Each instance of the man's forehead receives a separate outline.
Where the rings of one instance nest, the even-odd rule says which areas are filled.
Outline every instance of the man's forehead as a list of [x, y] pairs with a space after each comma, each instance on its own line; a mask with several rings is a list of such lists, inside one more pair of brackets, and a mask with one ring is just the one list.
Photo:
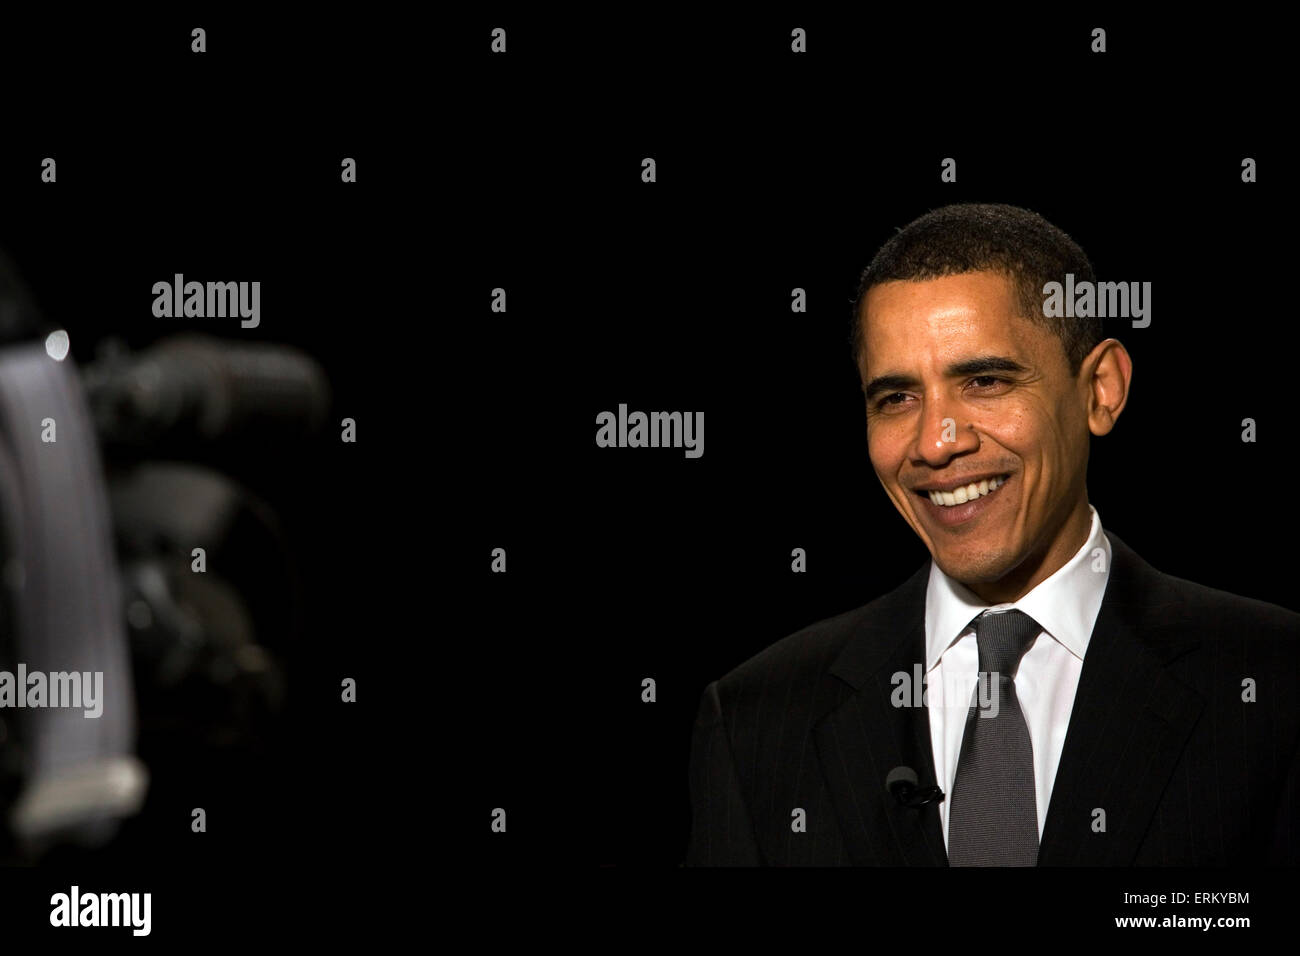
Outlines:
[[996, 318], [1014, 315], [1020, 310], [1015, 286], [1009, 277], [993, 272], [974, 272], [921, 280], [893, 280], [877, 284], [869, 289], [864, 299], [863, 312], [868, 321], [875, 318], [905, 320], [935, 315], [967, 313]]
[[949, 349], [987, 348], [996, 345], [1003, 350], [1034, 351], [1048, 344], [1042, 340], [1046, 330], [1024, 318], [1022, 305], [1009, 279], [994, 273], [969, 273], [963, 275], [916, 281], [893, 281], [874, 286], [867, 292], [859, 319], [862, 324], [864, 345], [887, 349], [894, 345], [916, 347], [923, 344]]

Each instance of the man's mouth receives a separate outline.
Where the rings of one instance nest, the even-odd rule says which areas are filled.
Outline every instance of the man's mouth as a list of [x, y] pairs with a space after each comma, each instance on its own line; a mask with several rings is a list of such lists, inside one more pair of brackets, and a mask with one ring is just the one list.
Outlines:
[[958, 487], [950, 491], [916, 491], [918, 495], [927, 498], [938, 507], [951, 507], [971, 502], [993, 493], [1009, 478], [1009, 474], [1005, 474]]
[[1003, 474], [945, 490], [913, 490], [922, 500], [920, 510], [926, 513], [931, 521], [942, 527], [954, 529], [963, 528], [987, 510], [996, 507], [1002, 488], [1014, 478], [1014, 474]]

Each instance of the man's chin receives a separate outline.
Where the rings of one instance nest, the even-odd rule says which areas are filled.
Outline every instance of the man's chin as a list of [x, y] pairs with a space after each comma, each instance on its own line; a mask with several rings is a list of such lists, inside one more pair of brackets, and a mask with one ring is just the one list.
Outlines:
[[967, 585], [982, 585], [1000, 582], [1012, 572], [1018, 563], [1000, 555], [958, 556], [949, 553], [937, 554], [931, 553], [936, 565], [950, 578]]

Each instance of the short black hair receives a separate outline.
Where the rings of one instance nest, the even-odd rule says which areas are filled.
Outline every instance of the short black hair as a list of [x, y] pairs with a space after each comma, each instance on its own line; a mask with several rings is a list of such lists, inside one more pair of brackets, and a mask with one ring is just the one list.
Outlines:
[[851, 339], [853, 361], [859, 368], [864, 341], [860, 313], [866, 294], [871, 287], [891, 280], [920, 281], [979, 271], [992, 271], [1004, 274], [1014, 282], [1024, 317], [1052, 331], [1061, 340], [1072, 375], [1078, 373], [1084, 359], [1104, 337], [1101, 318], [1045, 317], [1043, 285], [1052, 281], [1064, 283], [1066, 273], [1073, 273], [1075, 282], [1095, 282], [1092, 266], [1084, 251], [1064, 232], [1037, 213], [1008, 204], [951, 204], [928, 212], [901, 229], [882, 246], [862, 274], [853, 304]]

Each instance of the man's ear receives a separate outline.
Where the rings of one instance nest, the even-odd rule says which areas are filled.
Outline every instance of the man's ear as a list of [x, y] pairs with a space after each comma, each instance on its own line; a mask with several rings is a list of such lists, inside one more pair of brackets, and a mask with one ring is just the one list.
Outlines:
[[1100, 436], [1110, 433], [1127, 402], [1132, 376], [1132, 359], [1118, 339], [1108, 338], [1096, 346], [1082, 364], [1080, 371], [1080, 387], [1086, 389], [1089, 428], [1092, 434]]

